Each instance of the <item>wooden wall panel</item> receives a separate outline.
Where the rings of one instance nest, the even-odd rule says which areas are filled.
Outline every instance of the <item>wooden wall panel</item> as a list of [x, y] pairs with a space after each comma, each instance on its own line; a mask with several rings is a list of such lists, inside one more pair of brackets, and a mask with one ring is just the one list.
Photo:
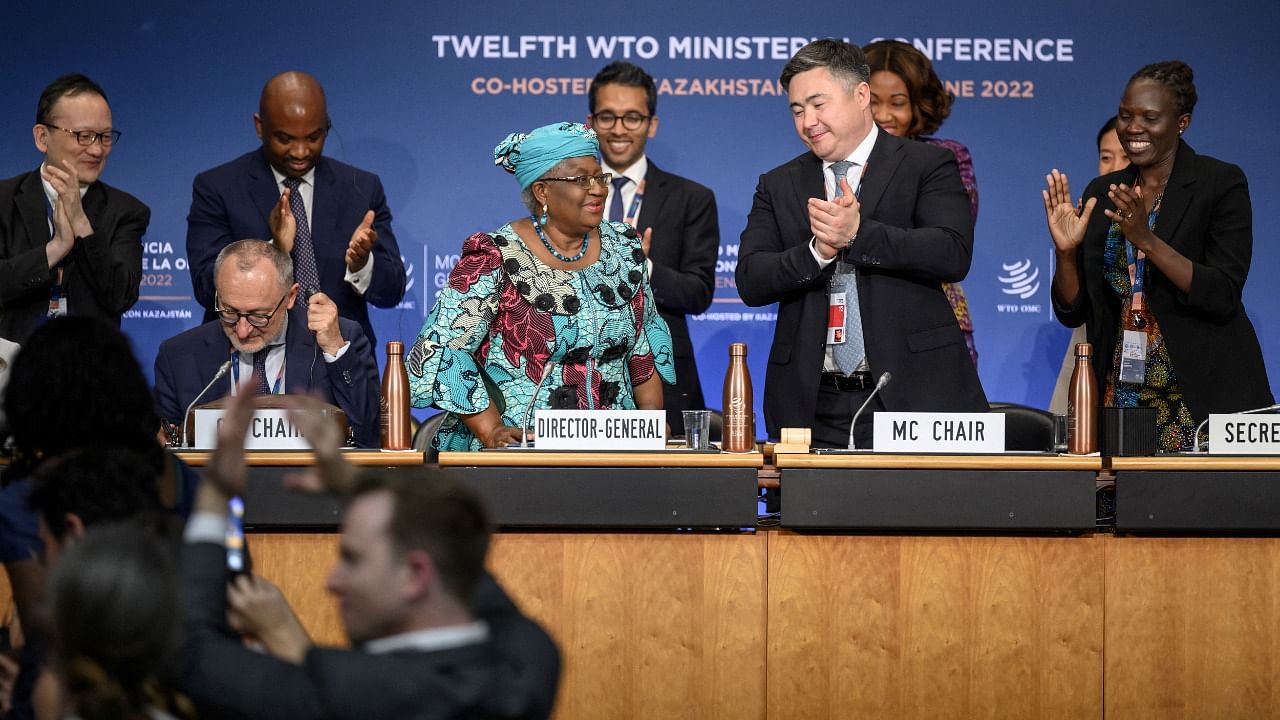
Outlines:
[[772, 532], [769, 550], [768, 710], [769, 718], [1085, 718], [1102, 716], [1102, 551], [1100, 538], [822, 536]]
[[1110, 720], [1157, 718], [1163, 720], [1280, 718], [1280, 619], [1277, 614], [1280, 592], [1280, 538], [1153, 538], [1113, 537], [1106, 545], [1107, 619], [1106, 642], [1106, 717]]
[[526, 612], [543, 623], [561, 645], [565, 663], [556, 716], [558, 720], [585, 718], [764, 718], [765, 691], [765, 539], [764, 535], [646, 534], [505, 534], [496, 535], [491, 560], [495, 573]]

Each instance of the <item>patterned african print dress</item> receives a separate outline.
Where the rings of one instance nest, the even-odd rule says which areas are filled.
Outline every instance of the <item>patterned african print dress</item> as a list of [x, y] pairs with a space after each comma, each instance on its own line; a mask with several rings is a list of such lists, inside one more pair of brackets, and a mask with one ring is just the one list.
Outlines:
[[636, 408], [633, 389], [657, 372], [667, 383], [675, 383], [671, 336], [665, 322], [657, 312], [648, 283], [645, 259], [638, 237], [628, 224], [604, 222], [600, 226], [600, 259], [586, 267], [572, 271], [548, 266], [532, 253], [509, 223], [492, 234], [478, 233], [465, 240], [463, 250], [406, 360], [414, 407], [436, 406], [448, 412], [432, 445], [441, 450], [476, 450], [483, 447], [458, 416], [480, 412], [495, 403], [505, 426], [525, 427], [527, 408], [544, 372], [548, 374], [533, 404], [534, 408], [579, 409]]
[[[1167, 345], [1157, 319], [1150, 310], [1149, 303], [1143, 303], [1139, 314], [1142, 319], [1140, 328], [1134, 321], [1131, 271], [1136, 271], [1129, 262], [1125, 239], [1117, 223], [1113, 222], [1109, 229], [1104, 250], [1104, 272], [1106, 283], [1120, 298], [1121, 329], [1118, 333], [1104, 395], [1104, 405], [1118, 407], [1155, 407], [1159, 448], [1168, 451], [1178, 451], [1192, 446], [1196, 424], [1185, 402], [1174, 371]], [[1125, 330], [1140, 330], [1146, 335], [1147, 350], [1144, 382], [1139, 384], [1120, 381], [1121, 361]], [[1159, 198], [1150, 216], [1149, 223], [1153, 226], [1159, 211]]]

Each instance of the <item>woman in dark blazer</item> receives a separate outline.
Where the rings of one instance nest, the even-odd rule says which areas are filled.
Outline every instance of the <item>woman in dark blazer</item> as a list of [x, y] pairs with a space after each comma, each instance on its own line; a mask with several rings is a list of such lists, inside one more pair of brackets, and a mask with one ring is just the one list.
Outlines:
[[1146, 65], [1130, 79], [1120, 103], [1117, 131], [1131, 166], [1096, 179], [1086, 189], [1080, 211], [1072, 202], [1066, 176], [1054, 169], [1042, 197], [1058, 260], [1053, 282], [1053, 306], [1060, 321], [1071, 328], [1086, 322], [1094, 353], [1093, 367], [1105, 406], [1155, 406], [1161, 449], [1172, 451], [1195, 448], [1195, 427], [1211, 413], [1235, 412], [1274, 403], [1257, 337], [1241, 300], [1251, 260], [1252, 216], [1246, 177], [1239, 167], [1197, 153], [1180, 138], [1189, 125], [1196, 100], [1192, 69], [1178, 60]]

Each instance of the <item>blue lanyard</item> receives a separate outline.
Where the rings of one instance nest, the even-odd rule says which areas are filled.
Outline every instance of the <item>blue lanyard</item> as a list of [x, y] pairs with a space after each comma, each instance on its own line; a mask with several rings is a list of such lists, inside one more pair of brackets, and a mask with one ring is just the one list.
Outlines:
[[[1133, 268], [1131, 276], [1131, 292], [1139, 309], [1141, 308], [1145, 282], [1145, 268], [1146, 258], [1145, 253], [1137, 252], [1131, 242], [1126, 240], [1125, 245], [1128, 265]], [[1161, 206], [1163, 193], [1154, 200], [1148, 216], [1148, 226], [1152, 231]]]
[[[238, 388], [240, 381], [239, 364], [240, 366], [240, 355], [239, 351], [232, 351], [232, 358], [233, 389]], [[281, 394], [280, 390], [285, 367], [283, 360], [271, 389], [271, 395]], [[269, 353], [271, 349], [278, 346], [268, 345], [258, 352], [265, 352]]]

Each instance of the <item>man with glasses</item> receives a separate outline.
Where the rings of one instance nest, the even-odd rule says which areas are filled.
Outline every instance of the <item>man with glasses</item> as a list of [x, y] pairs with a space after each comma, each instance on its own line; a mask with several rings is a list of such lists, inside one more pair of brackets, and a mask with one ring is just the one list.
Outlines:
[[605, 219], [626, 222], [641, 232], [655, 304], [671, 331], [677, 378], [676, 385], [664, 384], [664, 404], [673, 433], [683, 434], [682, 410], [706, 408], [685, 316], [703, 313], [711, 305], [719, 241], [718, 216], [713, 192], [702, 185], [660, 169], [644, 154], [647, 141], [657, 132], [656, 89], [653, 78], [641, 68], [628, 62], [613, 62], [601, 70], [590, 83], [588, 125], [596, 130], [600, 143], [603, 171], [612, 174], [610, 193], [606, 203]]
[[306, 301], [305, 312], [295, 307], [299, 291], [291, 258], [272, 243], [249, 239], [232, 243], [219, 252], [213, 266], [215, 319], [163, 342], [155, 362], [156, 394], [161, 417], [180, 427], [187, 407], [218, 373], [219, 366], [230, 359], [230, 371], [216, 381], [204, 397], [209, 401], [234, 392], [251, 380], [255, 392], [263, 394], [315, 394], [344, 410], [358, 446], [375, 448], [379, 443], [379, 391], [377, 370], [370, 343], [358, 323], [338, 316], [336, 304], [322, 292], [313, 293]]
[[333, 300], [342, 316], [359, 322], [371, 343], [376, 343], [367, 305], [393, 309], [404, 296], [406, 277], [381, 182], [375, 175], [322, 155], [331, 125], [323, 89], [315, 78], [303, 72], [286, 72], [272, 78], [263, 89], [254, 125], [262, 147], [196, 176], [188, 219], [187, 251], [195, 297], [206, 309], [205, 321], [214, 318], [214, 260], [221, 249], [240, 238], [271, 238], [275, 245], [293, 257], [296, 279], [304, 291], [321, 290]]
[[39, 168], [0, 183], [0, 337], [21, 343], [47, 318], [65, 315], [90, 315], [119, 325], [122, 314], [137, 302], [142, 268], [142, 238], [149, 224], [150, 210], [137, 199], [98, 180], [121, 132], [113, 128], [111, 111], [102, 88], [84, 75], [75, 74], [58, 78], [46, 87], [39, 98], [33, 134], [35, 146], [45, 156]]

